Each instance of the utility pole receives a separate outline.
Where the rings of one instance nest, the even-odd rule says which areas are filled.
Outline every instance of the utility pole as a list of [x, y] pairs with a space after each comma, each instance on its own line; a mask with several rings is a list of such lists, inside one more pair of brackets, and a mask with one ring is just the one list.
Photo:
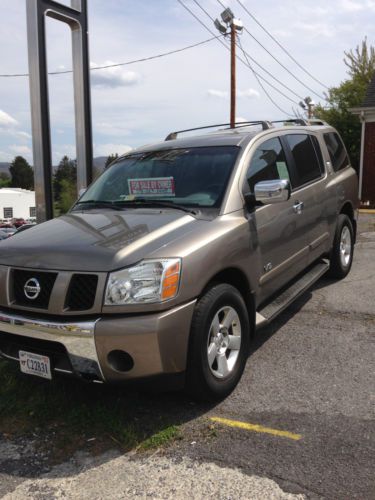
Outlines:
[[231, 54], [230, 71], [230, 127], [235, 129], [236, 117], [236, 39], [237, 33], [241, 33], [243, 29], [243, 24], [241, 20], [235, 18], [231, 9], [227, 8], [221, 14], [222, 22], [217, 18], [214, 22], [215, 27], [223, 34], [230, 37], [230, 50]]
[[236, 29], [233, 23], [231, 25], [231, 90], [230, 113], [230, 127], [233, 128], [235, 127], [236, 115], [236, 59], [235, 55], [236, 43]]

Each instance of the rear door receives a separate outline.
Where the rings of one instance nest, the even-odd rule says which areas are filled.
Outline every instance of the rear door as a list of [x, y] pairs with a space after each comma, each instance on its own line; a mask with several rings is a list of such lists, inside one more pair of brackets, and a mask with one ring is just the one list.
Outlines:
[[304, 225], [304, 233], [305, 243], [308, 248], [308, 254], [307, 256], [308, 264], [312, 262], [328, 250], [329, 244], [329, 203], [326, 185], [327, 183], [324, 164], [319, 144], [317, 138], [312, 134], [298, 132], [298, 133], [287, 134], [282, 137], [282, 141], [285, 148], [291, 169], [291, 174], [293, 178], [293, 188], [292, 197], [294, 206], [299, 206], [301, 213], [301, 219]]

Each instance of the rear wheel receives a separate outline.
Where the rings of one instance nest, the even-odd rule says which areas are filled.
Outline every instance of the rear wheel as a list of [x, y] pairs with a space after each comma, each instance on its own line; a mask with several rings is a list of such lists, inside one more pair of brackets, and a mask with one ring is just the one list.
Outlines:
[[249, 349], [249, 321], [246, 306], [242, 297], [238, 290], [229, 284], [219, 284], [211, 287], [201, 298], [197, 303], [193, 317], [188, 360], [186, 384], [187, 391], [194, 397], [201, 400], [216, 400], [224, 398], [235, 388], [244, 370]]
[[354, 246], [354, 234], [352, 222], [348, 216], [344, 214], [339, 214], [334, 241], [330, 261], [330, 269], [329, 274], [332, 278], [339, 279], [346, 277], [350, 270], [352, 265]]

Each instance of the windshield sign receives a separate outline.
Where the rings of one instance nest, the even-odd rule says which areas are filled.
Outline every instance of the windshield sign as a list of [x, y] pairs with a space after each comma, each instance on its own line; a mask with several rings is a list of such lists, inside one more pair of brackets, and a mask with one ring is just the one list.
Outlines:
[[129, 194], [135, 196], [137, 195], [142, 196], [149, 196], [153, 197], [157, 196], [175, 196], [175, 185], [173, 177], [164, 177], [156, 178], [150, 177], [152, 178], [134, 179], [128, 179]]

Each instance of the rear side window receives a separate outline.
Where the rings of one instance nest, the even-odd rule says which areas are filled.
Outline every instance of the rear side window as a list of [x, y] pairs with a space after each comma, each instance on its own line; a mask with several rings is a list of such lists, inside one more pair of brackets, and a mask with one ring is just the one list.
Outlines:
[[273, 138], [262, 143], [255, 151], [251, 159], [247, 174], [247, 180], [250, 191], [253, 192], [255, 184], [262, 181], [282, 179], [290, 180], [290, 178], [284, 151], [279, 138]]
[[308, 134], [294, 134], [292, 135], [287, 135], [286, 140], [290, 148], [295, 164], [297, 176], [297, 185], [294, 187], [298, 187], [310, 182], [321, 177], [322, 171], [318, 157], [311, 138]]
[[338, 171], [348, 166], [350, 162], [346, 153], [345, 148], [340, 138], [337, 133], [331, 132], [324, 134], [324, 138], [331, 160], [334, 171]]

